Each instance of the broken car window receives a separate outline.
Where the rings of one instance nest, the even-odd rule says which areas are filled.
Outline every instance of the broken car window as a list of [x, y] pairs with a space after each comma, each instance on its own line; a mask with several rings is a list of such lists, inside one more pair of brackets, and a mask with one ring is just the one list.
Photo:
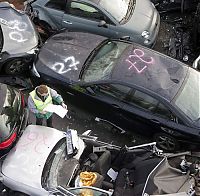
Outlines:
[[[10, 133], [11, 130], [13, 129], [16, 122], [16, 116], [18, 112], [18, 106], [20, 105], [19, 94], [18, 92], [11, 88], [5, 86], [3, 87], [6, 92], [5, 98], [2, 109], [0, 115], [0, 126], [1, 134], [1, 139], [3, 139], [7, 138]], [[1, 90], [3, 90], [2, 88]], [[6, 88], [8, 89], [5, 89]]]
[[103, 79], [108, 79], [111, 75], [111, 73], [115, 64], [118, 60], [118, 59], [123, 52], [128, 46], [128, 44], [127, 43], [119, 42], [111, 41], [113, 42], [108, 41], [110, 42], [105, 43], [96, 53], [90, 63], [88, 63], [88, 65], [83, 73], [82, 78], [85, 82], [102, 80]]

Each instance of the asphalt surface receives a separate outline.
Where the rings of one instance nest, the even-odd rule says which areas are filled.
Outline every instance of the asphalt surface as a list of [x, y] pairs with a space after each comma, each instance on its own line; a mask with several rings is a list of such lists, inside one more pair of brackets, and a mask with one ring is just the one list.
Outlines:
[[[78, 134], [82, 134], [84, 132], [88, 130], [92, 130], [91, 135], [98, 137], [99, 140], [117, 145], [122, 146], [126, 145], [128, 146], [132, 146], [145, 143], [151, 141], [139, 135], [134, 133], [121, 133], [121, 130], [118, 129], [114, 127], [108, 123], [103, 121], [97, 121], [94, 119], [98, 116], [94, 116], [87, 112], [82, 109], [78, 108], [74, 105], [68, 100], [69, 101], [65, 101], [68, 107], [69, 112], [68, 113], [69, 117], [70, 115], [70, 119], [65, 116], [62, 120], [62, 118], [55, 114], [53, 114], [53, 125], [56, 129], [64, 131], [69, 127], [69, 128], [77, 130]], [[30, 112], [29, 119], [30, 124], [35, 124], [35, 118], [34, 114]], [[45, 127], [46, 123], [44, 120], [43, 124]], [[26, 91], [26, 96], [27, 98], [28, 94]]]

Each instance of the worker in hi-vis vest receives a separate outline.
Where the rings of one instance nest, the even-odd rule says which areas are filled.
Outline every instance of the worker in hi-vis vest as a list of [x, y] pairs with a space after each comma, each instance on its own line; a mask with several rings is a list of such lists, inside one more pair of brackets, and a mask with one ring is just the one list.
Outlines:
[[43, 111], [44, 108], [49, 104], [51, 104], [55, 102], [58, 104], [62, 105], [63, 108], [67, 109], [67, 107], [63, 101], [63, 98], [53, 89], [45, 85], [41, 85], [37, 87], [31, 92], [30, 93], [28, 99], [28, 106], [30, 110], [31, 111], [35, 114], [36, 118], [36, 125], [42, 125], [43, 123], [43, 119], [46, 119], [48, 128], [49, 127], [53, 127], [52, 122], [52, 114], [51, 112]]

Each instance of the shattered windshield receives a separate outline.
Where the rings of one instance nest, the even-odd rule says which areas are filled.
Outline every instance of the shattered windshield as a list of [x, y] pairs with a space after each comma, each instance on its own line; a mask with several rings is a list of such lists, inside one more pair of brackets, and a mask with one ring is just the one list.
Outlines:
[[174, 102], [177, 107], [191, 119], [194, 121], [198, 120], [200, 117], [200, 73], [197, 71], [193, 69], [190, 69], [189, 75], [186, 82], [185, 83], [184, 87], [180, 93], [175, 97], [175, 101]]
[[1, 132], [0, 138], [0, 142], [1, 142], [6, 139], [14, 127], [16, 122], [17, 115], [18, 109], [20, 102], [20, 95], [17, 91], [10, 87], [5, 85], [1, 85], [0, 88], [1, 96], [2, 96], [0, 100], [1, 100], [0, 106], [1, 104], [0, 113], [0, 134]]
[[128, 9], [129, 1], [136, 1], [134, 0], [108, 0], [110, 1], [106, 0], [100, 0], [99, 5], [105, 10], [109, 13], [119, 22], [126, 16]]
[[82, 76], [82, 80], [86, 82], [96, 81], [104, 79], [109, 79], [114, 66], [123, 52], [129, 45], [126, 43], [114, 41], [109, 41], [100, 48], [96, 53], [91, 61], [85, 69]]
[[3, 35], [1, 25], [0, 27], [0, 53], [2, 51], [3, 45]]

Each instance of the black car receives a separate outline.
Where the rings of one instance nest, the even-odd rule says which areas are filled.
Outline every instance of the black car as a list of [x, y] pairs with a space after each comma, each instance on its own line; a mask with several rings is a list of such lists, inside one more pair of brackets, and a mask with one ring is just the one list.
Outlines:
[[33, 24], [28, 15], [24, 13], [17, 10], [7, 2], [0, 2], [0, 74], [4, 73], [9, 74], [18, 74], [28, 69], [35, 56], [39, 42], [38, 35], [36, 30]]
[[35, 63], [32, 70], [35, 75], [40, 76], [40, 81], [50, 84], [68, 94], [77, 105], [83, 106], [93, 112], [98, 116], [128, 131], [136, 131], [151, 138], [156, 141], [159, 147], [165, 150], [172, 151], [178, 149], [182, 143], [188, 143], [193, 147], [199, 147], [200, 137], [200, 73], [194, 69], [176, 60], [157, 52], [139, 45], [120, 40], [112, 40], [96, 35], [78, 32], [62, 32], [59, 34], [55, 35], [48, 40], [41, 50]]
[[26, 107], [25, 106], [24, 96], [21, 91], [15, 88], [5, 84], [0, 83], [0, 153], [1, 155], [8, 151], [13, 145], [17, 138], [22, 132], [27, 124], [28, 118], [28, 111]]

